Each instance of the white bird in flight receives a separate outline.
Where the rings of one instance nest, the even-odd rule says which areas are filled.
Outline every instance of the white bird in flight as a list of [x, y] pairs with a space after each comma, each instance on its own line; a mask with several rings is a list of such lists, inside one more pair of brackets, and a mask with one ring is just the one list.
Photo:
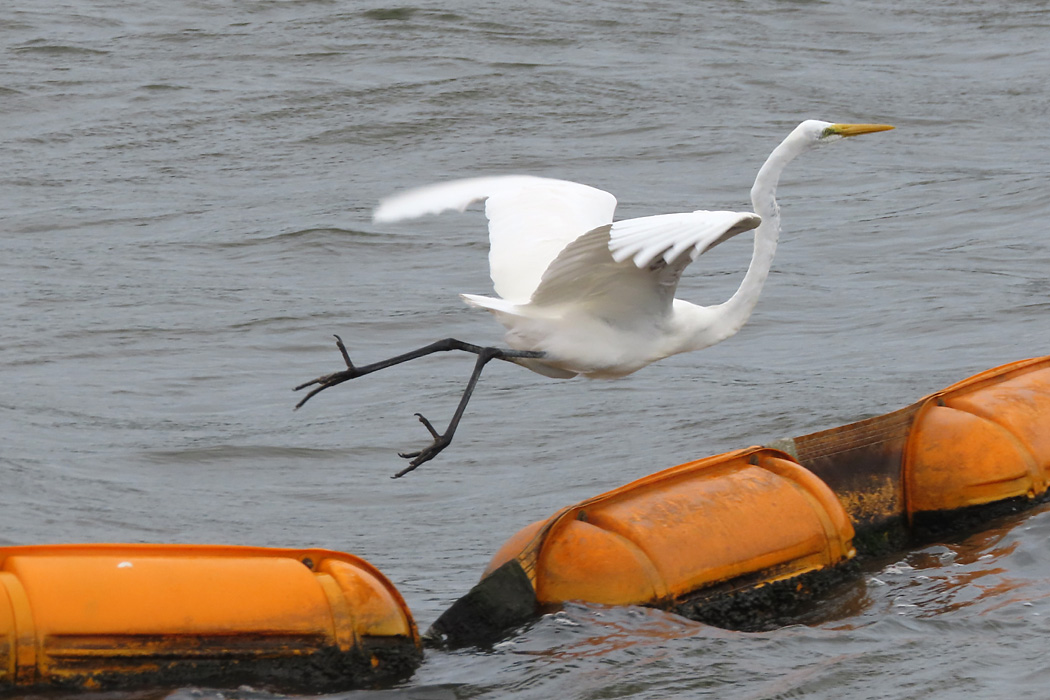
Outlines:
[[[436, 352], [458, 350], [478, 355], [475, 367], [453, 417], [444, 433], [439, 433], [423, 415], [416, 413], [434, 440], [422, 451], [400, 454], [411, 462], [395, 478], [410, 472], [442, 451], [451, 441], [484, 366], [493, 358], [512, 362], [549, 377], [615, 378], [625, 376], [668, 356], [709, 347], [735, 334], [750, 317], [770, 269], [781, 228], [775, 193], [782, 170], [793, 158], [819, 144], [893, 128], [878, 124], [839, 124], [807, 119], [794, 129], [764, 162], [750, 191], [754, 213], [702, 210], [613, 221], [616, 197], [599, 189], [569, 181], [518, 175], [472, 178], [418, 188], [382, 200], [374, 215], [375, 222], [393, 222], [454, 209], [462, 211], [475, 202], [484, 201], [490, 240], [490, 274], [498, 297], [461, 294], [467, 304], [490, 311], [506, 329], [507, 348], [484, 347], [449, 338], [392, 358], [364, 366], [354, 366], [340, 337], [335, 337], [347, 368], [295, 387], [318, 385], [301, 400], [296, 409], [320, 391], [348, 380]], [[755, 228], [754, 252], [751, 263], [737, 291], [725, 303], [704, 307], [673, 297], [684, 268], [701, 254], [729, 238]]]

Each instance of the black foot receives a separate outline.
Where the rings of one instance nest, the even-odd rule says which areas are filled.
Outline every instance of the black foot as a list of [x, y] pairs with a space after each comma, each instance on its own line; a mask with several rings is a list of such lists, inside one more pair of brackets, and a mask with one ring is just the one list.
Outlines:
[[416, 415], [433, 438], [433, 442], [421, 451], [409, 453], [399, 453], [400, 457], [411, 460], [408, 467], [396, 473], [392, 478], [400, 478], [436, 456], [451, 443], [451, 435], [439, 434], [427, 418], [417, 412]]
[[340, 336], [335, 335], [337, 346], [344, 359], [347, 369], [319, 377], [308, 382], [296, 386], [294, 390], [298, 391], [312, 385], [320, 385], [308, 393], [301, 401], [296, 404], [295, 409], [300, 408], [316, 394], [328, 388], [362, 375], [350, 359], [348, 352]]
[[524, 358], [543, 358], [544, 352], [504, 349], [474, 345], [452, 338], [447, 338], [391, 358], [366, 365], [354, 366], [340, 337], [336, 335], [337, 345], [346, 365], [345, 370], [322, 376], [298, 386], [296, 390], [316, 385], [295, 407], [300, 407], [321, 391], [349, 380], [383, 369], [435, 353], [456, 350], [475, 354], [477, 358], [473, 371], [454, 414], [444, 433], [439, 434], [427, 419], [420, 414], [416, 414], [433, 438], [433, 443], [419, 452], [400, 454], [404, 458], [410, 460], [408, 467], [394, 475], [394, 479], [405, 475], [436, 456], [450, 444], [483, 369], [490, 360], [497, 359], [512, 362]]

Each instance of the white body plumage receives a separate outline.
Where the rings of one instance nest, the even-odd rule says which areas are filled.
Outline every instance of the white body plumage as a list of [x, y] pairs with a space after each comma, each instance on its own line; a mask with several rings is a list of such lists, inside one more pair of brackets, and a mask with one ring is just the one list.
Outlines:
[[[781, 171], [793, 158], [819, 143], [887, 128], [880, 125], [845, 125], [809, 120], [799, 125], [771, 154], [759, 172], [751, 194], [755, 212], [701, 211], [612, 221], [617, 199], [602, 190], [569, 181], [515, 175], [466, 179], [411, 190], [383, 201], [375, 213], [376, 222], [395, 221], [453, 209], [462, 211], [473, 202], [484, 200], [490, 235], [490, 272], [498, 298], [463, 293], [462, 298], [470, 305], [490, 311], [507, 330], [505, 340], [512, 349], [542, 352], [544, 357], [513, 360], [543, 375], [565, 378], [580, 375], [597, 378], [622, 377], [669, 355], [706, 348], [735, 334], [751, 315], [769, 271], [780, 232], [779, 212], [774, 196]], [[673, 297], [683, 269], [702, 253], [733, 236], [756, 228], [753, 261], [733, 298], [718, 306], [702, 307]]]

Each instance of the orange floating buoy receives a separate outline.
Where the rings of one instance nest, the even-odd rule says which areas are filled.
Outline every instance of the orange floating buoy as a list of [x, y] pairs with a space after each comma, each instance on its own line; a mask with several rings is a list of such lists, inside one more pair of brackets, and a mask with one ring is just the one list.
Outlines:
[[451, 644], [471, 643], [508, 624], [508, 619], [491, 620], [509, 608], [530, 617], [538, 609], [572, 600], [611, 605], [635, 604], [674, 608], [686, 604], [712, 586], [735, 582], [749, 589], [831, 567], [851, 558], [853, 529], [843, 508], [828, 487], [785, 454], [772, 449], [755, 447], [687, 463], [652, 475], [563, 510], [547, 520], [524, 528], [496, 553], [476, 590], [432, 625], [427, 637]]
[[907, 516], [911, 518], [920, 513], [949, 511], [1020, 497], [1034, 498], [1045, 493], [1050, 482], [1050, 357], [1013, 363], [984, 372], [932, 395], [922, 402], [909, 437], [903, 468]]
[[788, 452], [830, 486], [842, 503], [857, 530], [856, 544], [863, 554], [901, 547], [911, 539], [918, 519], [925, 526], [942, 521], [950, 523], [961, 511], [1045, 496], [1050, 485], [1050, 356], [1014, 362], [982, 372], [897, 411], [839, 427], [771, 444]]
[[110, 545], [49, 545], [0, 548], [0, 688], [53, 687], [107, 688], [209, 683], [267, 685], [286, 690], [318, 691], [353, 688], [380, 680], [406, 678], [420, 662], [421, 646], [415, 623], [399, 592], [378, 570], [354, 555], [318, 549], [293, 550], [227, 546], [114, 544]]

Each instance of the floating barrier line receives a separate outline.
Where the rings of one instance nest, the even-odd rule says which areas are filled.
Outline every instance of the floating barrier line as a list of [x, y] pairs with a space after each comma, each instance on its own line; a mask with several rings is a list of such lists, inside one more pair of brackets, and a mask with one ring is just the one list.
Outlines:
[[425, 636], [430, 643], [453, 646], [488, 643], [543, 611], [573, 600], [596, 604], [637, 604], [667, 609], [716, 624], [746, 629], [762, 627], [758, 607], [778, 608], [814, 594], [856, 569], [853, 555], [884, 552], [913, 542], [918, 532], [970, 522], [1005, 508], [1022, 507], [1048, 495], [1050, 484], [1050, 356], [1019, 361], [981, 372], [894, 412], [815, 433], [701, 459], [661, 471], [563, 509], [551, 517], [524, 528], [495, 553], [479, 584], [435, 621]]
[[[921, 532], [970, 525], [989, 514], [1023, 507], [1050, 496], [1050, 356], [989, 369], [885, 415], [763, 446], [753, 446], [674, 466], [572, 505], [519, 531], [495, 553], [480, 582], [436, 620], [424, 638], [433, 645], [489, 644], [536, 615], [571, 601], [610, 605], [647, 605], [736, 629], [762, 629], [784, 611], [854, 574], [856, 557], [906, 545]], [[353, 555], [325, 550], [193, 545], [94, 544], [0, 547], [0, 690], [72, 688], [99, 689], [190, 684], [261, 685], [285, 691], [326, 692], [393, 682], [410, 677], [422, 659], [422, 640], [402, 595], [375, 567]]]

